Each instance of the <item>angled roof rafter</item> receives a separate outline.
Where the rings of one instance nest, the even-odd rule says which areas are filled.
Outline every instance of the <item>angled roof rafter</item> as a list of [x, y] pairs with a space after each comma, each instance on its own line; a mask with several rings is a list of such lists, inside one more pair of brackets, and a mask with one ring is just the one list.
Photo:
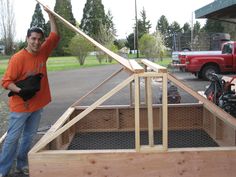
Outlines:
[[47, 6], [43, 4], [40, 0], [35, 0], [40, 4], [46, 9], [50, 12], [66, 26], [70, 29], [76, 32], [76, 33], [81, 35], [89, 41], [94, 45], [100, 49], [108, 55], [114, 59], [129, 70], [134, 73], [137, 73], [144, 72], [144, 69], [140, 69], [140, 67], [139, 66], [136, 71], [136, 68], [132, 68], [132, 67], [127, 59], [126, 59], [111, 51], [90, 37], [79, 29], [77, 28], [62, 17], [52, 10]]

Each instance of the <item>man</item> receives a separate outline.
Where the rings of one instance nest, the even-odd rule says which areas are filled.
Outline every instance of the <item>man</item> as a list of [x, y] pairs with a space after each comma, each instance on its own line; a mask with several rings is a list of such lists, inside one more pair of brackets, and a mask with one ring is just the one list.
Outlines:
[[[48, 38], [43, 43], [44, 33], [39, 27], [33, 27], [28, 30], [26, 39], [27, 43], [27, 47], [14, 55], [12, 57], [9, 61], [8, 67], [2, 79], [2, 86], [11, 92], [9, 100], [10, 114], [9, 116], [7, 136], [4, 142], [0, 156], [0, 177], [5, 176], [8, 174], [13, 164], [15, 157], [16, 159], [16, 172], [28, 175], [28, 162], [27, 155], [31, 147], [32, 140], [37, 131], [39, 124], [43, 107], [47, 105], [51, 100], [46, 67], [46, 62], [51, 52], [57, 45], [59, 41], [59, 38], [54, 17], [51, 13], [46, 10], [49, 16], [51, 32]], [[16, 83], [35, 76], [40, 75], [38, 80], [40, 88], [38, 89], [21, 87]], [[30, 86], [34, 87], [34, 83]]]

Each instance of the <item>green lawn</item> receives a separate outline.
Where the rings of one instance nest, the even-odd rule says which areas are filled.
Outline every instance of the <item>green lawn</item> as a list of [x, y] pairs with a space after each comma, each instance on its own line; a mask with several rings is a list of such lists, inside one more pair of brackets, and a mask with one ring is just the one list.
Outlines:
[[89, 56], [87, 57], [83, 66], [81, 66], [76, 58], [77, 57], [70, 56], [66, 56], [68, 57], [50, 57], [47, 63], [48, 72], [49, 71], [58, 71], [62, 70], [75, 69], [88, 67], [97, 66], [113, 64], [117, 63], [117, 62], [113, 60], [112, 63], [106, 62], [104, 59], [101, 64], [98, 61], [95, 56]]
[[[95, 56], [89, 56], [87, 57], [83, 66], [81, 66], [76, 58], [77, 57], [69, 56], [65, 56], [61, 57], [50, 57], [47, 63], [48, 71], [58, 71], [72, 69], [84, 68], [86, 67], [99, 66], [113, 64], [118, 63], [114, 60], [113, 59], [112, 63], [107, 62], [106, 63], [104, 59], [101, 64], [98, 61]], [[5, 71], [7, 67], [8, 61], [10, 57], [8, 56], [5, 57], [1, 56], [0, 57], [0, 75], [2, 75]], [[157, 61], [156, 63], [161, 65], [167, 67], [171, 60], [170, 58], [164, 58], [163, 61]]]
[[161, 61], [157, 61], [156, 63], [162, 66], [167, 67], [168, 67], [168, 66], [172, 61], [172, 59], [170, 58], [163, 58], [163, 60]]
[[[76, 58], [77, 57], [69, 56], [64, 56], [62, 57], [50, 57], [47, 63], [48, 72], [49, 71], [58, 71], [71, 69], [75, 69], [88, 67], [105, 65], [118, 63], [114, 60], [113, 59], [112, 63], [106, 62], [104, 59], [101, 64], [98, 61], [95, 56], [89, 56], [87, 57], [83, 66], [81, 66]], [[10, 57], [5, 57], [1, 56], [0, 59], [0, 75], [2, 75], [5, 71], [7, 67], [8, 61]]]
[[4, 73], [7, 67], [8, 61], [10, 57], [0, 56], [0, 76]]

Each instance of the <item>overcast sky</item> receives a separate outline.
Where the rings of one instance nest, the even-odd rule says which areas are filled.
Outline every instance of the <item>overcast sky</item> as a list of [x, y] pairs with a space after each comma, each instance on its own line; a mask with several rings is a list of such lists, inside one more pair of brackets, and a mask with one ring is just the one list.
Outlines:
[[[169, 24], [176, 20], [181, 26], [187, 22], [191, 24], [192, 16], [194, 13], [194, 11], [214, 1], [212, 0], [136, 0], [137, 4], [138, 18], [140, 18], [140, 11], [144, 8], [146, 12], [147, 19], [151, 21], [152, 27], [151, 32], [153, 32], [156, 26], [157, 22], [161, 15], [165, 15], [167, 17]], [[117, 30], [118, 38], [124, 38], [132, 33], [135, 16], [135, 0], [102, 0], [106, 13], [110, 9], [113, 17], [113, 21]], [[16, 40], [25, 40], [26, 30], [29, 28], [36, 3], [36, 0], [11, 0], [15, 2], [14, 3], [15, 12], [16, 30]], [[83, 14], [83, 10], [86, 0], [71, 0], [73, 9], [73, 14], [77, 21], [80, 22]], [[55, 0], [40, 0], [53, 9], [55, 4]], [[202, 20], [197, 19], [201, 24], [205, 24], [205, 20]], [[48, 20], [47, 14], [44, 13], [44, 19]], [[196, 18], [193, 18], [194, 23]]]

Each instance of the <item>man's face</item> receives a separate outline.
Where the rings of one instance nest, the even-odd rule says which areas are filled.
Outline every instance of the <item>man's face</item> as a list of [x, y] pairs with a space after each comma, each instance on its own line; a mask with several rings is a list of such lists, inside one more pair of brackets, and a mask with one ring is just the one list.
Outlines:
[[27, 50], [32, 53], [34, 54], [38, 53], [39, 50], [43, 41], [43, 38], [41, 34], [40, 33], [32, 32], [30, 36], [28, 37], [27, 38]]

